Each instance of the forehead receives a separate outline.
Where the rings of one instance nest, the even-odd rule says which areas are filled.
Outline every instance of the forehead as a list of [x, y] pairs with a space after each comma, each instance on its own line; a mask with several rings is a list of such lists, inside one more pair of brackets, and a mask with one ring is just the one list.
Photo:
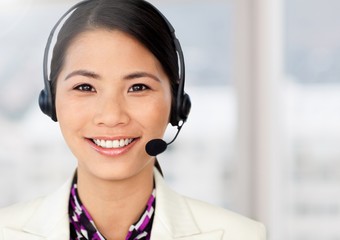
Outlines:
[[123, 74], [124, 71], [135, 70], [139, 70], [156, 71], [165, 74], [160, 63], [154, 55], [140, 42], [130, 35], [118, 30], [109, 30], [100, 28], [86, 31], [78, 35], [73, 40], [70, 44], [66, 52], [64, 65], [64, 69], [73, 68], [90, 68], [94, 70], [106, 72], [107, 71], [112, 71]]
[[134, 51], [137, 53], [152, 54], [145, 46], [132, 36], [126, 33], [119, 30], [113, 30], [102, 28], [95, 28], [82, 32], [75, 36], [68, 46], [66, 53], [69, 54], [75, 53], [78, 51], [84, 52], [93, 50], [94, 47], [99, 51], [106, 51], [110, 53], [116, 52], [117, 53], [125, 51], [127, 53]]
[[72, 41], [67, 50], [67, 57], [75, 57], [84, 55], [90, 57], [85, 60], [92, 61], [90, 60], [96, 57], [101, 57], [105, 56], [108, 57], [112, 54], [112, 57], [121, 59], [125, 56], [140, 55], [148, 56], [148, 58], [153, 58], [152, 53], [133, 37], [121, 31], [116, 30], [96, 29], [97, 30], [92, 30], [81, 33]]

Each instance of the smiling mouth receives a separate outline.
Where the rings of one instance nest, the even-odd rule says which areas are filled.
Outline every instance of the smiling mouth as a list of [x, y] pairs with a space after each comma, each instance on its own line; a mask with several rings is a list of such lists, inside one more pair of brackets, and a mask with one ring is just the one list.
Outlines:
[[116, 149], [125, 147], [132, 143], [135, 139], [133, 138], [128, 138], [126, 139], [108, 140], [92, 139], [92, 140], [97, 146], [108, 149]]

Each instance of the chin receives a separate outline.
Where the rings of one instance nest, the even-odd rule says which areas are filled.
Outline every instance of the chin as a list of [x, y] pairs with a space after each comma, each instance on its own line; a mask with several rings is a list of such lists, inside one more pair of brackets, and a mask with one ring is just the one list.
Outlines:
[[93, 177], [99, 179], [107, 181], [121, 181], [131, 179], [140, 175], [143, 175], [153, 171], [153, 162], [152, 160], [142, 164], [129, 164], [118, 162], [107, 164], [99, 163], [92, 165], [93, 164], [82, 167], [79, 167], [78, 171], [86, 171], [88, 175]]

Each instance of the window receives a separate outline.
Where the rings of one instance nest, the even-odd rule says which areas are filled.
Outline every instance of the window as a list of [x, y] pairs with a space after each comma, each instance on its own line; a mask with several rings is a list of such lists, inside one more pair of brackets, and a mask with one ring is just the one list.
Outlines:
[[340, 17], [337, 10], [340, 6], [340, 2], [333, 0], [322, 1], [318, 0], [286, 0], [285, 15], [285, 30], [286, 34], [285, 55], [285, 91], [286, 137], [289, 157], [285, 165], [285, 179], [287, 190], [285, 217], [287, 221], [286, 236], [282, 239], [305, 240], [322, 240], [340, 239], [340, 233], [337, 226], [340, 218], [339, 190], [340, 176], [340, 150], [339, 146], [340, 140], [340, 66], [339, 62], [340, 46], [340, 33], [338, 29], [340, 22]]

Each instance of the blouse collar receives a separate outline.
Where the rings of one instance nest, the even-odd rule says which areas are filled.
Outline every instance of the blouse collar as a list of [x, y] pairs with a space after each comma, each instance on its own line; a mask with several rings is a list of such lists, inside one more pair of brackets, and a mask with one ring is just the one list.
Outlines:
[[[77, 175], [75, 174], [72, 185], [70, 194], [69, 203], [69, 210], [70, 232], [70, 240], [106, 240], [106, 238], [100, 233], [95, 224], [91, 216], [81, 201], [78, 194], [77, 181]], [[126, 237], [126, 240], [135, 240], [133, 239], [149, 240], [151, 235], [151, 231], [153, 223], [156, 202], [155, 198], [156, 192], [155, 187], [148, 201], [144, 211], [139, 218], [137, 222], [130, 226], [129, 231]]]

